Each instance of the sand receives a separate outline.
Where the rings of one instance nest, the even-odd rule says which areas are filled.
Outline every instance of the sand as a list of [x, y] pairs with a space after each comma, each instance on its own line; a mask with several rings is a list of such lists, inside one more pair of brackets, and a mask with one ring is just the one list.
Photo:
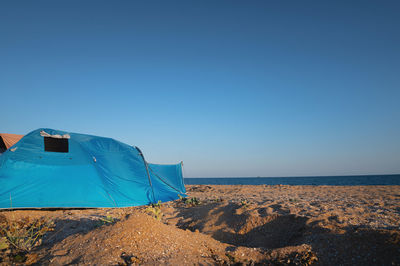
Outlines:
[[[35, 247], [29, 252], [20, 252], [25, 264], [52, 265], [160, 265], [233, 265], [237, 264], [250, 265], [400, 265], [400, 186], [353, 186], [349, 187], [333, 186], [231, 186], [227, 185], [221, 186], [192, 185], [187, 187], [189, 199], [195, 198], [199, 200], [180, 200], [161, 204], [160, 220], [154, 219], [154, 214], [144, 207], [136, 207], [113, 209], [28, 210], [0, 211], [0, 223], [4, 224], [11, 220], [21, 220], [27, 217], [31, 219], [40, 218], [54, 221], [54, 230], [46, 233], [41, 244]], [[15, 258], [18, 250], [11, 248], [0, 251], [0, 265], [19, 264]]]

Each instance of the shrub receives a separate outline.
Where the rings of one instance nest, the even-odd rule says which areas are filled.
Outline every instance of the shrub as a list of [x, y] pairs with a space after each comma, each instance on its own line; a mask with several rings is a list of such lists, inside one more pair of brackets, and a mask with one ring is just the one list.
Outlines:
[[200, 199], [199, 199], [195, 197], [191, 198], [186, 198], [185, 203], [186, 205], [193, 206], [200, 205], [201, 203]]
[[150, 213], [151, 213], [154, 218], [159, 221], [160, 221], [163, 215], [162, 211], [161, 210], [161, 201], [159, 201], [155, 204], [152, 204], [148, 207], [145, 210]]

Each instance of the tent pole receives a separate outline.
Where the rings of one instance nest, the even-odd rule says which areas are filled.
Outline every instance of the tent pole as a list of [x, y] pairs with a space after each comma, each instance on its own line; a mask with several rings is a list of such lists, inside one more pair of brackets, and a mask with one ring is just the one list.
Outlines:
[[145, 165], [146, 170], [148, 177], [149, 183], [151, 188], [153, 199], [152, 203], [156, 203], [155, 200], [155, 196], [154, 191], [151, 180], [150, 175], [148, 168], [148, 165], [145, 159], [143, 154], [139, 148], [135, 146], [134, 146], [139, 153], [142, 158]]

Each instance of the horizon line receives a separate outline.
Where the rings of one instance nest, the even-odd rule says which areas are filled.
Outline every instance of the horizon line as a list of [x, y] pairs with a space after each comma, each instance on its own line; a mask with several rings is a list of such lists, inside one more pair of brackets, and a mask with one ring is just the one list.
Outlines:
[[348, 177], [367, 176], [391, 176], [400, 175], [400, 173], [396, 173], [398, 174], [369, 174], [361, 175], [363, 174], [351, 175], [316, 175], [306, 176], [308, 175], [300, 176], [269, 176], [271, 177], [263, 176], [257, 176], [239, 177], [231, 177], [227, 176], [221, 177], [182, 177], [185, 178], [292, 178], [311, 177]]

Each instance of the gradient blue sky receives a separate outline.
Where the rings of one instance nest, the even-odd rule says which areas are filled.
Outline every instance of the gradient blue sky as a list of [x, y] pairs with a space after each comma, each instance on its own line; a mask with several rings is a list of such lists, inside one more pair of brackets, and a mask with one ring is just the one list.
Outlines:
[[186, 177], [339, 175], [400, 173], [400, 1], [201, 1], [1, 1], [0, 6], [0, 88], [2, 99], [0, 132], [24, 134], [39, 127], [45, 127], [111, 137], [142, 148], [148, 160], [157, 163], [173, 163], [183, 159]]

